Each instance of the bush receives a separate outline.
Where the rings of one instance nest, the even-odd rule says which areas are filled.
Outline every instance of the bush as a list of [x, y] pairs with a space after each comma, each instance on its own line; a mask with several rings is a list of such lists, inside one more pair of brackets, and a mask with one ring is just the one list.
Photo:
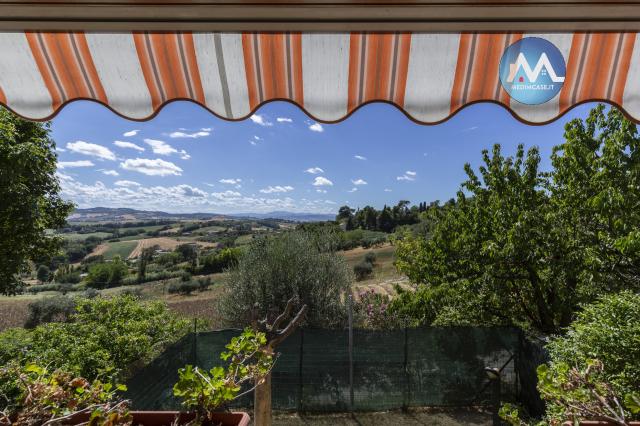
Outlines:
[[611, 383], [615, 391], [622, 395], [640, 389], [640, 295], [627, 291], [622, 293], [605, 296], [595, 303], [586, 306], [569, 328], [565, 336], [554, 339], [547, 346], [551, 359], [551, 370], [556, 365], [562, 363], [580, 369], [585, 369], [591, 360], [596, 359], [603, 363], [604, 367], [600, 380]]
[[108, 299], [98, 297], [91, 299], [78, 299], [76, 311], [71, 317], [71, 322], [41, 324], [16, 340], [14, 330], [0, 334], [0, 343], [11, 342], [11, 350], [0, 349], [0, 366], [14, 360], [22, 364], [36, 362], [53, 370], [62, 369], [84, 377], [93, 380], [108, 372], [119, 373], [121, 377], [126, 377], [134, 367], [143, 365], [154, 357], [167, 345], [174, 342], [189, 331], [190, 322], [179, 317], [168, 309], [163, 302], [141, 302], [130, 296], [118, 296]]
[[25, 323], [25, 328], [33, 328], [41, 324], [53, 322], [64, 322], [69, 321], [72, 315], [75, 311], [76, 304], [74, 300], [68, 297], [62, 296], [55, 296], [37, 300], [28, 304], [29, 316]]
[[118, 256], [110, 262], [106, 263], [97, 263], [90, 267], [86, 280], [87, 286], [99, 289], [113, 287], [121, 285], [124, 278], [128, 275], [129, 271], [127, 266]]
[[193, 292], [198, 290], [198, 286], [197, 282], [193, 281], [186, 281], [188, 282], [180, 281], [182, 282], [173, 283], [167, 288], [168, 293], [173, 294], [189, 295]]
[[60, 291], [61, 285], [56, 283], [52, 283], [50, 284], [45, 284], [33, 285], [26, 288], [27, 293], [37, 293], [49, 291]]
[[201, 273], [205, 274], [218, 273], [222, 272], [227, 269], [237, 266], [241, 251], [239, 248], [227, 248], [205, 257], [202, 263]]
[[239, 261], [238, 266], [232, 269], [226, 286], [226, 290], [219, 303], [219, 308], [224, 319], [232, 325], [244, 326], [251, 323], [252, 312], [256, 312], [259, 317], [273, 319], [282, 312], [290, 298], [297, 298], [296, 309], [303, 303], [309, 307], [305, 322], [310, 326], [327, 327], [343, 325], [346, 311], [342, 295], [351, 288], [352, 274], [343, 256], [335, 252], [335, 243], [331, 235], [301, 231], [292, 231], [281, 234], [256, 238], [249, 245]]
[[370, 277], [373, 272], [373, 266], [370, 262], [362, 261], [355, 265], [354, 264], [353, 270], [357, 281], [360, 281]]
[[409, 320], [402, 316], [402, 314], [390, 309], [390, 300], [389, 296], [377, 293], [372, 290], [368, 290], [359, 294], [358, 300], [354, 304], [353, 308], [356, 326], [368, 329], [382, 329], [386, 330], [403, 328], [409, 326]]
[[37, 276], [38, 281], [43, 282], [48, 282], [50, 279], [50, 269], [45, 265], [40, 265], [37, 270], [36, 276]]
[[375, 252], [371, 251], [365, 254], [364, 261], [370, 263], [371, 265], [375, 265], [376, 264], [377, 256]]

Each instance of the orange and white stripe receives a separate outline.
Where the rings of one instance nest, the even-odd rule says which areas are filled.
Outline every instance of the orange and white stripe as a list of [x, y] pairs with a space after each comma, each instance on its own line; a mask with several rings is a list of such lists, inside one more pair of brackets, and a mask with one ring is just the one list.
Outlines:
[[152, 33], [144, 32], [133, 34], [136, 48], [146, 83], [149, 89], [154, 110], [168, 101], [178, 99], [188, 99], [205, 105], [205, 99], [195, 52], [192, 33]]
[[350, 112], [360, 105], [374, 100], [387, 101], [400, 105], [404, 105], [406, 83], [411, 41], [411, 34], [407, 33], [377, 34], [356, 34], [351, 34], [350, 47], [349, 76], [349, 86], [347, 110]]
[[560, 94], [560, 110], [563, 111], [580, 102], [595, 99], [608, 100], [618, 105], [622, 104], [624, 89], [635, 42], [635, 34], [627, 33], [583, 33], [574, 35], [570, 54], [567, 63], [567, 74], [565, 82]]
[[[367, 102], [382, 101], [395, 104], [415, 120], [424, 123], [439, 123], [470, 103], [485, 101], [497, 102], [510, 109], [516, 117], [531, 123], [547, 122], [554, 119], [576, 104], [590, 100], [608, 101], [623, 108], [633, 117], [640, 118], [640, 45], [637, 33], [556, 33], [552, 34], [480, 33], [448, 34], [418, 33], [192, 33], [188, 32], [160, 33], [0, 32], [0, 102], [24, 117], [41, 120], [53, 116], [64, 104], [75, 99], [92, 99], [107, 105], [118, 113], [132, 119], [149, 119], [166, 103], [178, 99], [196, 101], [225, 119], [244, 119], [263, 103], [273, 100], [291, 100], [320, 121], [339, 121]], [[523, 105], [509, 98], [499, 82], [499, 62], [506, 48], [523, 37], [539, 37], [552, 41], [566, 58], [567, 72], [563, 88], [557, 97], [542, 105]]]
[[454, 113], [465, 105], [479, 101], [496, 101], [508, 106], [510, 102], [510, 98], [501, 85], [499, 78], [499, 67], [501, 58], [507, 47], [522, 38], [522, 34], [474, 34], [463, 34], [460, 39], [454, 83], [451, 94], [450, 112]]
[[94, 64], [84, 33], [55, 33], [27, 32], [26, 36], [34, 58], [49, 92], [51, 96], [53, 110], [57, 109], [63, 104], [74, 99], [93, 99], [107, 104], [108, 100]]
[[248, 88], [249, 104], [252, 109], [268, 100], [277, 99], [287, 99], [304, 106], [302, 75], [302, 51], [301, 34], [297, 33], [269, 34], [261, 34], [254, 33], [243, 35], [243, 48]]

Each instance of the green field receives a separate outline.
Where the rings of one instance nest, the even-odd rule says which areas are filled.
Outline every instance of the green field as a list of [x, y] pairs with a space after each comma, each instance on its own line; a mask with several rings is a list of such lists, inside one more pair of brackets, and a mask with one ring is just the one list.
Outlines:
[[113, 259], [117, 255], [124, 259], [128, 257], [138, 244], [138, 240], [134, 240], [132, 241], [128, 241], [112, 242], [108, 243], [108, 247], [109, 246], [103, 255], [105, 259]]
[[193, 232], [195, 233], [213, 233], [225, 231], [226, 229], [225, 227], [217, 226], [210, 226], [206, 227], [200, 228], [197, 230]]
[[83, 241], [90, 237], [97, 237], [103, 239], [113, 236], [111, 233], [101, 232], [95, 232], [93, 233], [69, 233], [59, 234], [65, 239], [72, 241]]

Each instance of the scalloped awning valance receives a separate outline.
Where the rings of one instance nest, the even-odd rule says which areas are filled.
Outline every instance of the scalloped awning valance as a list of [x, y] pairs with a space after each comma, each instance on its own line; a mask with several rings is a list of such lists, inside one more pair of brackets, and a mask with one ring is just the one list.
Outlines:
[[[509, 109], [517, 119], [536, 124], [552, 121], [577, 104], [588, 101], [605, 101], [620, 108], [635, 121], [640, 120], [640, 43], [636, 32], [530, 33], [424, 33], [420, 32], [376, 33], [302, 33], [146, 32], [0, 32], [0, 102], [21, 116], [36, 120], [51, 119], [66, 103], [79, 99], [95, 100], [128, 119], [143, 120], [153, 117], [165, 104], [174, 100], [190, 100], [198, 103], [220, 117], [232, 120], [244, 119], [263, 104], [273, 100], [292, 101], [319, 122], [341, 121], [363, 104], [378, 101], [392, 103], [417, 122], [431, 124], [445, 120], [467, 105], [482, 101], [498, 103]], [[499, 64], [506, 47], [524, 37], [539, 37], [554, 43], [566, 61], [566, 77], [561, 92], [547, 103], [526, 106], [510, 98], [499, 81]]]

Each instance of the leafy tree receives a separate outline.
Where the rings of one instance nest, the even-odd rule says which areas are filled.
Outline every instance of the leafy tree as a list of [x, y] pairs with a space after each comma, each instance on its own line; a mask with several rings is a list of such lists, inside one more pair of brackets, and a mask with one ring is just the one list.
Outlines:
[[395, 224], [392, 216], [391, 211], [386, 205], [384, 207], [377, 217], [377, 229], [381, 231], [389, 233], [393, 231]]
[[[547, 174], [540, 171], [540, 158], [537, 148], [531, 148], [526, 155], [523, 147], [519, 146], [515, 157], [503, 157], [499, 145], [494, 146], [493, 154], [483, 151], [483, 163], [478, 174], [467, 164], [465, 168], [468, 178], [463, 184], [455, 203], [445, 206], [427, 235], [414, 236], [407, 234], [397, 242], [398, 268], [421, 286], [415, 294], [423, 303], [408, 303], [419, 308], [415, 316], [434, 323], [516, 324], [545, 333], [556, 333], [569, 324], [580, 304], [594, 300], [597, 295], [625, 288], [638, 288], [640, 260], [640, 210], [632, 206], [640, 206], [640, 141], [635, 125], [624, 118], [620, 112], [612, 109], [607, 114], [602, 106], [593, 109], [585, 121], [576, 119], [566, 125], [564, 143], [554, 149], [552, 158], [553, 170]], [[422, 307], [434, 308], [427, 313]]]
[[216, 273], [220, 273], [227, 269], [237, 265], [239, 259], [242, 251], [238, 248], [226, 248], [218, 252], [211, 254], [205, 257], [202, 263], [201, 272], [205, 274]]
[[41, 283], [48, 282], [50, 278], [50, 272], [49, 268], [45, 265], [40, 265], [37, 270], [36, 276], [37, 278]]
[[90, 267], [86, 281], [88, 287], [100, 289], [117, 286], [121, 284], [123, 279], [128, 275], [128, 268], [118, 255], [110, 262], [104, 263], [96, 263]]
[[158, 246], [154, 246], [152, 247], [147, 247], [143, 248], [141, 253], [138, 259], [138, 282], [144, 282], [146, 274], [146, 270], [149, 263], [153, 260], [153, 256]]
[[26, 268], [29, 260], [48, 258], [55, 255], [61, 244], [60, 239], [46, 233], [46, 229], [55, 229], [63, 226], [72, 208], [71, 204], [62, 200], [59, 194], [60, 188], [56, 174], [56, 164], [55, 143], [50, 137], [50, 128], [48, 124], [26, 121], [1, 108], [0, 113], [0, 201], [0, 260], [0, 294], [13, 294], [21, 290], [22, 285], [18, 274]]
[[220, 303], [221, 314], [227, 321], [235, 325], [246, 325], [257, 319], [272, 318], [284, 311], [287, 301], [293, 297], [297, 299], [296, 310], [306, 303], [309, 309], [306, 321], [309, 325], [328, 327], [340, 324], [346, 313], [342, 296], [350, 287], [352, 276], [344, 257], [334, 251], [335, 243], [331, 235], [301, 231], [293, 231], [276, 236], [257, 238], [249, 246], [236, 267], [232, 269], [225, 292]]
[[354, 210], [348, 206], [344, 205], [346, 206], [341, 206], [336, 217], [337, 222], [338, 221], [347, 220], [350, 218], [354, 218], [353, 217]]

